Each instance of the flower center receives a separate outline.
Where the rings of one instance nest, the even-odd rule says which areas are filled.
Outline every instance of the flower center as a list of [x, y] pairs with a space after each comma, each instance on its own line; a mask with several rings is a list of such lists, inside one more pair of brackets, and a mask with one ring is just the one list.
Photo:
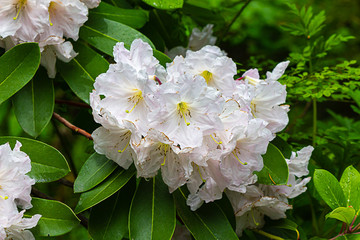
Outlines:
[[129, 100], [127, 101], [134, 103], [134, 105], [131, 110], [126, 110], [126, 113], [131, 113], [139, 102], [143, 99], [142, 92], [142, 91], [138, 89], [134, 89], [135, 94], [127, 99]]
[[201, 76], [205, 79], [207, 84], [209, 84], [209, 83], [213, 78], [213, 74], [210, 72], [206, 70], [204, 71], [199, 75]]
[[26, 5], [27, 1], [28, 0], [19, 0], [17, 6], [16, 4], [17, 12], [16, 16], [12, 19], [16, 20], [18, 17], [20, 13], [20, 12], [25, 5]]
[[180, 102], [177, 106], [178, 113], [183, 119], [184, 117], [184, 120], [187, 126], [191, 125], [190, 124], [186, 119], [186, 115], [190, 116], [191, 117], [189, 108], [188, 104], [184, 102]]

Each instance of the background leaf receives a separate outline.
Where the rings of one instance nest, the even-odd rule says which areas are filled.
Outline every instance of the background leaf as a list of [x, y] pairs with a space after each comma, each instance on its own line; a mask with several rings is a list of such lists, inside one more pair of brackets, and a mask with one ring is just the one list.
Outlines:
[[341, 221], [346, 223], [346, 224], [350, 225], [355, 215], [355, 209], [350, 207], [338, 207], [331, 212], [326, 215], [326, 218], [333, 218]]
[[183, 0], [144, 0], [142, 1], [153, 7], [158, 9], [169, 10], [178, 8], [182, 8], [183, 4]]
[[66, 160], [60, 152], [54, 148], [42, 142], [30, 139], [18, 137], [0, 137], [0, 144], [3, 144], [9, 142], [11, 147], [15, 146], [16, 141], [19, 141], [22, 145], [21, 150], [30, 156], [32, 169], [28, 174], [30, 177], [36, 180], [36, 182], [50, 182], [55, 181], [67, 175], [71, 171]]
[[175, 205], [172, 197], [169, 192], [167, 184], [165, 185], [160, 174], [148, 181], [141, 179], [131, 204], [129, 218], [129, 239], [171, 239], [175, 229], [176, 219]]
[[4, 54], [0, 58], [0, 104], [6, 100], [13, 95], [28, 83], [32, 78], [35, 74], [39, 66], [40, 62], [40, 51], [39, 47], [37, 43], [24, 43], [16, 46], [11, 49]]
[[340, 181], [340, 185], [344, 193], [347, 205], [345, 206], [352, 206], [356, 211], [360, 211], [360, 173], [352, 166], [348, 166], [345, 170], [342, 175]]
[[37, 137], [39, 135], [49, 122], [52, 116], [54, 108], [54, 103], [55, 97], [54, 92], [53, 81], [47, 77], [47, 73], [43, 69], [39, 69], [39, 70], [33, 79], [23, 88], [15, 95], [13, 99], [14, 109], [15, 114], [18, 121], [23, 130], [27, 133], [33, 137]]

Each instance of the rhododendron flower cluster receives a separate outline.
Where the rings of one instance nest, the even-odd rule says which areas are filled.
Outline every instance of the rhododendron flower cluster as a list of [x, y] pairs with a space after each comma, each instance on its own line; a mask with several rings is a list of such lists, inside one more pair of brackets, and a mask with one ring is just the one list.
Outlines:
[[311, 151], [305, 149], [306, 157], [301, 157], [304, 153], [300, 152], [288, 161], [290, 172], [289, 184], [285, 186], [259, 186], [254, 171], [259, 171], [264, 167], [262, 155], [266, 153], [269, 142], [274, 139], [276, 133], [284, 129], [288, 122], [288, 106], [284, 104], [286, 97], [286, 88], [277, 81], [283, 74], [289, 62], [283, 62], [277, 65], [272, 72], [268, 72], [265, 80], [261, 80], [258, 72], [255, 68], [245, 72], [243, 76], [235, 80], [237, 72], [235, 63], [217, 47], [208, 45], [197, 51], [187, 50], [186, 57], [178, 56], [164, 69], [153, 56], [151, 47], [138, 38], [132, 44], [130, 50], [125, 49], [123, 43], [118, 43], [114, 48], [115, 64], [111, 64], [108, 71], [97, 77], [90, 99], [95, 121], [102, 125], [92, 133], [95, 150], [113, 160], [125, 169], [134, 163], [136, 167], [138, 177], [150, 178], [161, 172], [164, 181], [171, 192], [186, 184], [190, 192], [186, 202], [194, 211], [205, 202], [210, 202], [221, 198], [224, 191], [228, 192], [238, 216], [242, 216], [256, 207], [257, 212], [266, 212], [270, 207], [278, 219], [285, 216], [284, 212], [291, 207], [287, 203], [287, 198], [293, 197], [301, 193], [309, 179], [301, 180], [295, 178], [300, 177], [307, 173], [306, 167]]
[[49, 77], [54, 78], [56, 73], [55, 66], [57, 57], [64, 62], [68, 62], [77, 55], [76, 54], [71, 43], [63, 38], [70, 38], [77, 41], [80, 27], [88, 20], [88, 8], [97, 7], [101, 0], [0, 0], [0, 46], [7, 50], [16, 45], [25, 42], [38, 42], [42, 53], [41, 64], [47, 69]]
[[[32, 234], [28, 229], [35, 227], [41, 216], [37, 214], [30, 218], [24, 218], [25, 209], [28, 209], [32, 207], [30, 194], [31, 190], [31, 186], [36, 182], [26, 175], [31, 169], [30, 159], [24, 152], [20, 151], [21, 143], [17, 142], [13, 150], [11, 150], [9, 143], [0, 146], [0, 239], [35, 239]], [[19, 212], [18, 207], [24, 209]]]

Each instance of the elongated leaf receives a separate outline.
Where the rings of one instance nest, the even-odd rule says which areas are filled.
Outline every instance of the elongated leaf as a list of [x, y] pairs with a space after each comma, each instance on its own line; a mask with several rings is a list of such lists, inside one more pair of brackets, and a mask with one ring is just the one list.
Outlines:
[[321, 169], [316, 169], [314, 175], [314, 184], [317, 191], [325, 202], [333, 209], [335, 209], [339, 207], [345, 207], [347, 206], [344, 194], [340, 185], [336, 178], [329, 172], [325, 170]]
[[346, 224], [350, 225], [355, 216], [355, 209], [351, 207], [338, 207], [328, 214], [327, 213], [326, 218], [333, 218], [341, 221], [346, 223]]
[[32, 201], [33, 208], [25, 212], [25, 217], [30, 217], [36, 214], [42, 215], [36, 227], [32, 229], [35, 234], [41, 236], [59, 236], [71, 231], [80, 221], [73, 212], [70, 207], [60, 202], [56, 201], [37, 198], [33, 198]]
[[100, 74], [108, 70], [109, 64], [103, 57], [90, 48], [80, 43], [76, 43], [78, 44], [74, 44], [75, 48], [79, 53], [78, 56], [69, 63], [58, 61], [58, 70], [69, 86], [74, 93], [81, 99], [85, 102], [89, 104], [89, 94], [93, 89], [93, 83], [95, 82], [95, 78]]
[[131, 205], [129, 219], [129, 239], [171, 239], [175, 229], [176, 219], [176, 215], [174, 201], [167, 187], [162, 180], [161, 175], [158, 175], [150, 181], [143, 180], [142, 178], [137, 189]]
[[87, 191], [96, 186], [103, 181], [116, 169], [118, 165], [113, 161], [108, 159], [103, 155], [98, 154], [94, 152], [84, 164], [81, 169], [75, 181], [74, 186], [74, 191], [75, 193]]
[[352, 166], [348, 166], [345, 170], [342, 175], [340, 181], [340, 185], [344, 193], [344, 194], [346, 201], [346, 206], [352, 206], [358, 213], [360, 210], [360, 175], [358, 171]]
[[38, 44], [34, 43], [25, 43], [16, 46], [8, 51], [4, 55], [0, 57], [0, 104], [6, 100], [13, 95], [28, 83], [32, 78], [35, 74], [39, 66], [40, 62], [40, 50]]
[[101, 2], [99, 6], [90, 12], [90, 16], [99, 16], [118, 22], [122, 23], [129, 26], [137, 29], [141, 28], [145, 25], [148, 20], [148, 13], [143, 10], [135, 9], [125, 9], [113, 6], [104, 2]]
[[93, 189], [87, 192], [81, 194], [79, 201], [75, 209], [75, 213], [79, 213], [89, 208], [94, 206], [99, 203], [110, 197], [125, 185], [135, 173], [135, 167], [131, 166], [127, 171], [119, 167], [103, 182], [99, 185]]
[[169, 10], [178, 8], [182, 8], [183, 4], [183, 0], [144, 0], [142, 1], [153, 7], [158, 9]]
[[128, 219], [131, 202], [136, 188], [136, 183], [133, 177], [124, 187], [111, 197], [97, 205], [93, 207], [90, 215], [89, 224], [89, 232], [94, 240], [105, 240], [122, 239], [126, 236], [127, 238], [128, 228]]
[[67, 162], [64, 157], [59, 151], [52, 147], [42, 142], [30, 139], [18, 137], [0, 137], [0, 144], [3, 144], [9, 142], [12, 147], [15, 145], [16, 141], [19, 141], [22, 145], [21, 150], [30, 156], [32, 169], [28, 174], [30, 177], [36, 180], [36, 182], [50, 182], [55, 181], [63, 177], [69, 173], [70, 169]]
[[223, 211], [214, 203], [210, 203], [204, 204], [201, 208], [196, 211], [191, 211], [189, 207], [186, 204], [186, 197], [184, 191], [179, 187], [173, 194], [175, 201], [178, 214], [184, 223], [195, 239], [200, 240], [204, 239], [205, 240], [217, 239], [219, 240], [224, 239], [229, 240], [234, 239], [238, 239], [237, 235], [232, 228]]
[[[153, 49], [154, 47], [150, 40], [146, 36], [134, 29], [121, 23], [110, 20], [105, 18], [92, 16], [89, 20], [80, 30], [80, 37], [99, 50], [113, 57], [113, 48], [117, 42], [124, 42], [125, 47], [129, 48], [133, 40], [139, 38], [146, 42], [148, 42]], [[171, 59], [164, 54], [154, 49], [154, 55], [163, 65], [167, 62], [171, 62]]]
[[15, 114], [18, 121], [23, 130], [27, 133], [33, 137], [37, 137], [39, 135], [49, 122], [52, 116], [54, 108], [54, 101], [55, 97], [54, 92], [53, 81], [47, 77], [47, 75], [45, 71], [40, 68], [38, 72], [35, 76], [27, 85], [16, 94], [13, 100]]
[[262, 155], [263, 159], [264, 165], [263, 169], [255, 174], [258, 176], [258, 183], [264, 184], [267, 185], [282, 185], [287, 184], [288, 178], [289, 173], [287, 164], [285, 159], [279, 149], [272, 144], [270, 143], [267, 150], [266, 154]]

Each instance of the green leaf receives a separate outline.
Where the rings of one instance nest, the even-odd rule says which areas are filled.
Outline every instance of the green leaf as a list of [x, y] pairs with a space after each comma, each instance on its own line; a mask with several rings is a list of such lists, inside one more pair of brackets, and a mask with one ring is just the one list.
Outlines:
[[360, 210], [360, 173], [352, 166], [348, 166], [345, 170], [342, 175], [340, 181], [340, 185], [344, 193], [344, 194], [346, 201], [346, 205], [347, 207], [352, 206], [358, 213]]
[[42, 199], [38, 198], [32, 198], [32, 202], [33, 207], [25, 212], [24, 217], [30, 217], [36, 214], [40, 214], [41, 216], [37, 226], [31, 230], [37, 235], [42, 236], [59, 236], [71, 231], [80, 221], [73, 212], [70, 207], [58, 201]]
[[135, 179], [133, 177], [123, 188], [111, 197], [97, 205], [92, 208], [89, 220], [89, 232], [91, 236], [94, 240], [105, 240], [122, 239], [127, 236], [128, 230], [128, 220], [130, 205], [135, 191], [136, 185]]
[[96, 186], [103, 181], [116, 169], [118, 165], [113, 161], [108, 159], [103, 155], [97, 153], [93, 153], [84, 164], [81, 169], [74, 183], [74, 192], [76, 193], [83, 192], [87, 191]]
[[0, 104], [12, 96], [29, 82], [35, 74], [39, 66], [40, 62], [40, 51], [39, 47], [37, 43], [23, 43], [25, 44], [20, 44], [14, 47], [8, 51], [0, 57]]
[[97, 17], [91, 17], [87, 23], [80, 29], [80, 37], [99, 50], [113, 57], [113, 48], [117, 42], [124, 42], [125, 47], [129, 49], [131, 44], [135, 39], [139, 38], [146, 42], [148, 42], [153, 49], [155, 57], [159, 59], [160, 63], [164, 65], [167, 62], [171, 62], [171, 59], [164, 54], [156, 50], [151, 42], [146, 36], [134, 29], [126, 25], [105, 18]]
[[176, 221], [176, 216], [174, 200], [170, 194], [167, 185], [163, 182], [160, 173], [149, 181], [141, 179], [131, 204], [129, 218], [129, 239], [171, 239], [175, 229]]
[[100, 74], [105, 72], [108, 70], [109, 64], [104, 58], [89, 47], [85, 45], [80, 43], [75, 43], [75, 50], [79, 52], [78, 56], [70, 62], [66, 63], [58, 61], [57, 67], [60, 74], [65, 80], [73, 92], [81, 99], [85, 102], [89, 104], [89, 93], [94, 89], [93, 84], [95, 82], [95, 78]]
[[347, 206], [345, 197], [341, 187], [339, 183], [335, 177], [329, 172], [325, 170], [321, 169], [316, 169], [314, 175], [314, 184], [316, 189], [324, 201], [333, 209], [335, 209], [339, 207], [345, 207]]
[[186, 197], [183, 189], [179, 188], [173, 194], [175, 201], [178, 215], [191, 233], [195, 239], [199, 240], [224, 239], [229, 240], [234, 239], [238, 239], [237, 235], [232, 228], [223, 211], [214, 203], [210, 203], [204, 204], [201, 208], [196, 211], [191, 211], [189, 207], [186, 204]]
[[180, 8], [182, 8], [183, 4], [183, 0], [144, 0], [142, 1], [153, 7], [158, 9], [169, 10]]
[[135, 167], [132, 165], [129, 169], [125, 170], [119, 167], [104, 181], [101, 184], [89, 191], [81, 194], [79, 201], [75, 209], [75, 213], [79, 213], [88, 209], [103, 201], [111, 196], [124, 186], [131, 178], [135, 173]]
[[47, 77], [47, 73], [43, 69], [39, 69], [38, 73], [35, 76], [28, 84], [15, 95], [13, 99], [14, 111], [17, 119], [20, 125], [24, 131], [33, 137], [37, 137], [39, 135], [49, 122], [52, 116], [54, 108], [54, 103], [55, 97], [54, 92], [53, 81]]
[[355, 209], [351, 207], [338, 207], [331, 212], [326, 215], [326, 219], [329, 218], [333, 218], [341, 221], [346, 223], [346, 224], [350, 225], [355, 216]]
[[360, 235], [358, 234], [346, 234], [341, 236], [340, 236], [335, 239], [337, 240], [360, 240]]
[[227, 194], [223, 194], [221, 199], [214, 202], [220, 208], [227, 218], [233, 229], [236, 230], [236, 220], [233, 208], [230, 201], [226, 195]]
[[278, 148], [286, 159], [290, 159], [292, 152], [292, 150], [289, 144], [284, 140], [281, 137], [277, 136], [276, 137], [276, 138], [270, 142]]
[[55, 181], [67, 175], [71, 171], [66, 160], [62, 154], [56, 149], [42, 142], [30, 139], [18, 137], [0, 137], [0, 144], [3, 144], [9, 142], [12, 147], [15, 145], [16, 141], [18, 141], [22, 144], [21, 151], [25, 152], [30, 157], [32, 169], [28, 174], [30, 177], [36, 180], [36, 182], [50, 182]]
[[255, 172], [258, 177], [258, 183], [268, 185], [282, 185], [287, 184], [288, 178], [289, 173], [287, 164], [285, 159], [280, 150], [271, 143], [270, 142], [266, 153], [262, 156], [263, 158], [264, 165], [263, 169], [259, 172]]
[[125, 9], [113, 6], [104, 2], [101, 2], [99, 6], [96, 8], [90, 11], [90, 16], [99, 16], [118, 22], [122, 23], [129, 26], [137, 29], [141, 28], [145, 25], [148, 20], [148, 14], [146, 11], [137, 9]]

